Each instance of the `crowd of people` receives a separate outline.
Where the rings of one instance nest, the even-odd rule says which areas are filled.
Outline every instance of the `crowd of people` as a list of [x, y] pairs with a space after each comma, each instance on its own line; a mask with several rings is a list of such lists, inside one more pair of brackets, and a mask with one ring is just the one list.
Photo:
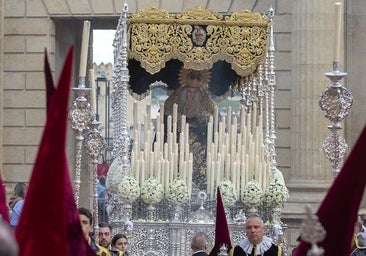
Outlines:
[[[112, 226], [106, 222], [99, 223], [99, 228], [98, 237], [99, 243], [97, 244], [91, 235], [93, 226], [92, 213], [87, 209], [83, 208], [79, 208], [79, 214], [82, 227], [85, 237], [96, 254], [102, 256], [128, 256], [128, 239], [125, 234], [118, 233], [112, 236]], [[230, 250], [229, 255], [234, 256], [253, 256], [257, 255], [270, 256], [280, 256], [285, 255], [281, 247], [274, 244], [270, 237], [264, 236], [264, 223], [261, 216], [255, 214], [247, 217], [245, 228], [247, 237], [239, 242], [239, 244]], [[208, 256], [209, 238], [205, 232], [198, 232], [193, 237], [191, 241], [192, 256]]]
[[[112, 226], [107, 222], [103, 221], [98, 224], [98, 239], [95, 239], [93, 232], [93, 216], [91, 210], [81, 207], [78, 210], [81, 227], [84, 236], [90, 246], [96, 255], [101, 256], [129, 256], [128, 247], [128, 238], [125, 234], [119, 233], [113, 234]], [[246, 221], [245, 228], [247, 237], [238, 243], [239, 244], [230, 250], [229, 255], [234, 256], [252, 256], [256, 255], [273, 256], [279, 256], [283, 255], [281, 247], [274, 244], [270, 238], [264, 235], [264, 226], [263, 219], [258, 215], [249, 215]], [[191, 242], [192, 256], [207, 256], [209, 252], [209, 238], [205, 232], [197, 232], [192, 238]], [[2, 222], [0, 217], [0, 234], [6, 233], [11, 235], [6, 236], [0, 235], [0, 245], [3, 244], [9, 245], [6, 247], [2, 247], [1, 255], [9, 256], [13, 256], [17, 255], [17, 250], [16, 246], [8, 246], [16, 244], [9, 228]], [[9, 202], [9, 210], [11, 214], [14, 210], [17, 203], [18, 205], [24, 198], [26, 190], [25, 184], [21, 183], [14, 188], [14, 193]], [[21, 210], [21, 206], [19, 211], [14, 216], [14, 224], [11, 228], [16, 229], [16, 221], [19, 217]], [[9, 240], [14, 242], [9, 244]]]
[[[86, 240], [97, 256], [129, 256], [128, 247], [128, 238], [125, 234], [119, 233], [113, 234], [112, 226], [108, 222], [103, 219], [99, 224], [97, 243], [93, 233], [93, 217], [92, 212], [88, 209], [80, 207], [78, 210], [81, 227]], [[269, 256], [282, 256], [284, 253], [281, 247], [275, 244], [271, 238], [264, 235], [264, 223], [262, 217], [256, 214], [247, 217], [245, 224], [245, 229], [246, 237], [239, 242], [236, 246], [232, 247], [228, 253], [231, 256], [254, 256], [258, 255]], [[12, 233], [16, 227], [21, 213], [25, 198], [27, 187], [25, 183], [17, 183], [13, 193], [8, 202], [10, 221], [10, 227], [6, 226], [4, 221], [0, 217], [0, 255], [9, 256], [16, 256], [18, 249]], [[360, 215], [354, 227], [354, 239], [353, 239], [351, 256], [366, 255], [366, 229]], [[209, 238], [205, 232], [198, 232], [193, 237], [191, 241], [192, 256], [207, 256], [209, 252]]]
[[79, 208], [79, 215], [82, 228], [84, 235], [94, 252], [99, 256], [128, 256], [129, 254], [127, 250], [128, 241], [127, 237], [123, 234], [118, 233], [112, 236], [112, 228], [110, 224], [106, 222], [99, 223], [99, 227], [98, 238], [99, 243], [97, 244], [92, 236], [93, 224], [93, 220], [91, 211], [85, 208]]

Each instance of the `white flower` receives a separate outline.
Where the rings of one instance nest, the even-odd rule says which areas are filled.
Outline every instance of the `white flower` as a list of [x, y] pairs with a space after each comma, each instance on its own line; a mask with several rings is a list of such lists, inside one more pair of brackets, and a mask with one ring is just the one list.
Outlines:
[[164, 195], [164, 191], [162, 186], [159, 182], [159, 181], [152, 177], [151, 177], [145, 181], [142, 186], [141, 193], [141, 197], [144, 202], [148, 204], [154, 204], [158, 203], [163, 199]]
[[259, 183], [255, 180], [250, 180], [245, 186], [241, 195], [242, 201], [246, 206], [253, 207], [257, 207], [261, 205], [263, 198], [263, 192], [261, 187]]
[[167, 199], [174, 204], [182, 203], [186, 203], [188, 201], [189, 197], [188, 190], [187, 186], [182, 179], [178, 178], [174, 180], [169, 184], [167, 194]]
[[266, 204], [272, 207], [279, 207], [285, 203], [289, 197], [289, 193], [287, 188], [283, 182], [279, 179], [273, 179], [270, 183], [270, 184], [264, 196], [264, 200]]
[[130, 176], [124, 176], [118, 186], [120, 198], [124, 201], [130, 203], [131, 203], [137, 199], [140, 195], [140, 188], [137, 181], [132, 177]]
[[234, 186], [231, 181], [225, 179], [222, 181], [218, 183], [220, 184], [218, 184], [222, 198], [225, 205], [225, 206], [229, 207], [233, 205], [234, 205], [237, 200], [236, 195], [236, 190]]

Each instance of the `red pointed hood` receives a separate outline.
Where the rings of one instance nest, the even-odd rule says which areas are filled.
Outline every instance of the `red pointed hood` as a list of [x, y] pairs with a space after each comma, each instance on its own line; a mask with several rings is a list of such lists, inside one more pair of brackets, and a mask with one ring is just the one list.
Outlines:
[[[345, 255], [350, 255], [351, 244], [353, 233], [353, 228], [356, 221], [360, 204], [366, 183], [366, 163], [365, 159], [366, 145], [366, 126], [362, 132], [352, 151], [346, 161], [341, 171], [335, 180], [318, 210], [317, 215], [321, 223], [327, 232], [325, 240], [318, 245], [325, 249], [324, 256]], [[296, 256], [305, 256], [310, 246], [307, 242], [301, 242], [296, 250]]]
[[219, 187], [217, 187], [217, 203], [216, 216], [215, 237], [215, 244], [209, 255], [212, 256], [218, 256], [216, 255], [220, 252], [220, 248], [224, 243], [228, 249], [228, 252], [231, 248], [231, 242], [229, 229], [227, 223], [226, 215]]

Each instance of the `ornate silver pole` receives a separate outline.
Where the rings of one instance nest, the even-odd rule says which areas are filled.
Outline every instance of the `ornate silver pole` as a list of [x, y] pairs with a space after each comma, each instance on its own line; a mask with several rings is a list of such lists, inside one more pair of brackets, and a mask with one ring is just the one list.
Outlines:
[[85, 96], [90, 92], [90, 88], [85, 88], [85, 77], [80, 77], [79, 82], [79, 86], [72, 89], [77, 95], [76, 99], [73, 101], [72, 106], [69, 112], [69, 116], [68, 117], [72, 128], [76, 134], [76, 153], [75, 166], [74, 189], [74, 194], [75, 200], [77, 207], [79, 206], [80, 188], [81, 161], [82, 157], [82, 147], [84, 139], [83, 133], [89, 126], [93, 119], [94, 114]]
[[[115, 165], [118, 170], [124, 177], [130, 169], [130, 160], [129, 155], [130, 139], [127, 127], [127, 101], [129, 78], [127, 48], [127, 23], [128, 5], [125, 1], [117, 27], [116, 34], [113, 45], [114, 47], [114, 64], [113, 77], [112, 108], [113, 130], [113, 148], [112, 153], [113, 161], [112, 165]], [[117, 222], [128, 219], [130, 219], [132, 209], [130, 204], [122, 201], [117, 187], [117, 189], [111, 193], [111, 200], [107, 203], [111, 205], [109, 215]]]
[[98, 182], [97, 173], [98, 157], [102, 154], [106, 147], [106, 143], [104, 138], [102, 136], [99, 129], [101, 122], [94, 120], [91, 124], [91, 130], [84, 142], [84, 145], [91, 159], [92, 166], [91, 171], [93, 178], [93, 209], [94, 229], [95, 239], [98, 243], [98, 237], [99, 229], [98, 222], [99, 224], [98, 207]]
[[339, 82], [348, 74], [343, 72], [339, 71], [340, 59], [341, 26], [341, 3], [335, 3], [335, 26], [333, 71], [324, 74], [332, 81], [327, 88], [321, 95], [319, 103], [322, 110], [326, 112], [325, 117], [330, 120], [331, 124], [327, 126], [331, 133], [325, 140], [322, 146], [326, 156], [331, 162], [334, 179], [340, 171], [340, 162], [344, 157], [348, 148], [348, 146], [344, 138], [339, 135], [340, 131], [342, 127], [340, 123], [349, 113], [349, 110], [353, 103], [353, 95]]
[[333, 176], [335, 179], [340, 171], [340, 162], [344, 157], [348, 149], [348, 146], [344, 138], [339, 134], [342, 127], [341, 122], [349, 113], [349, 111], [353, 103], [353, 97], [348, 89], [343, 86], [340, 82], [347, 74], [339, 71], [339, 61], [333, 61], [333, 71], [324, 74], [332, 81], [325, 91], [321, 94], [319, 103], [321, 110], [326, 111], [325, 117], [330, 120], [331, 123], [328, 127], [330, 134], [325, 140], [322, 147], [327, 159], [331, 160]]
[[268, 77], [267, 84], [268, 82], [269, 100], [268, 99], [269, 106], [268, 113], [269, 121], [268, 123], [269, 127], [267, 128], [269, 137], [268, 140], [268, 155], [270, 159], [272, 169], [275, 169], [277, 165], [276, 157], [275, 142], [276, 138], [275, 131], [275, 112], [274, 101], [276, 82], [276, 77], [274, 63], [274, 53], [275, 49], [273, 37], [273, 27], [274, 9], [271, 7], [268, 15], [271, 23], [270, 30], [269, 46], [268, 53], [268, 69], [267, 73]]
[[117, 62], [115, 66], [113, 78], [114, 83], [113, 102], [113, 107], [114, 133], [114, 150], [113, 148], [114, 157], [117, 157], [121, 161], [122, 171], [125, 175], [130, 168], [129, 150], [130, 144], [130, 139], [127, 127], [127, 99], [129, 80], [127, 49], [127, 21], [128, 7], [127, 3], [124, 3], [123, 9], [121, 14], [119, 30], [121, 41], [118, 49]]

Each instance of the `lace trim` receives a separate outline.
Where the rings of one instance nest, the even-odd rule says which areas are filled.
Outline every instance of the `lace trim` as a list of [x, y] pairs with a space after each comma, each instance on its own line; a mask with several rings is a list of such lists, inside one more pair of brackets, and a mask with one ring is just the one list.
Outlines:
[[[262, 242], [256, 245], [256, 255], [261, 255], [269, 249], [272, 245], [272, 239], [268, 237], [264, 236]], [[248, 254], [249, 254], [252, 252], [253, 248], [253, 244], [251, 244], [247, 238], [245, 239], [244, 239], [239, 242], [239, 246]]]

